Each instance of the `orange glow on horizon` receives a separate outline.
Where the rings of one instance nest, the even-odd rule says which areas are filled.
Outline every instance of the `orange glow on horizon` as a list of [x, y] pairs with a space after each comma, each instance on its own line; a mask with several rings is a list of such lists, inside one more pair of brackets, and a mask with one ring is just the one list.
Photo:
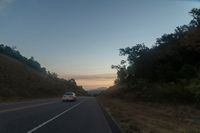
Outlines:
[[114, 78], [113, 80], [109, 79], [111, 80], [97, 80], [93, 79], [95, 80], [76, 80], [76, 81], [78, 85], [82, 85], [84, 88], [85, 89], [93, 89], [103, 87], [108, 87], [113, 85], [114, 81]]
[[76, 81], [78, 85], [83, 86], [83, 88], [87, 90], [94, 89], [102, 87], [108, 87], [113, 85], [114, 83], [115, 78], [116, 80], [116, 74], [110, 73], [106, 74], [102, 74], [88, 75], [65, 75], [60, 77], [67, 79], [74, 78]]

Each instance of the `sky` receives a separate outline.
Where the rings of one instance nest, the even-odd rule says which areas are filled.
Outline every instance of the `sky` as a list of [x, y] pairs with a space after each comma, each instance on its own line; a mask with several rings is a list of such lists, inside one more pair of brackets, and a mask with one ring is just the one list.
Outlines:
[[111, 69], [111, 64], [118, 64], [122, 58], [119, 55], [119, 48], [123, 48], [129, 46], [133, 46], [139, 43], [144, 43], [149, 47], [151, 47], [159, 37], [165, 33], [172, 33], [176, 27], [184, 24], [188, 24], [192, 18], [188, 13], [194, 7], [200, 8], [200, 1], [196, 0], [0, 0], [0, 43], [11, 46], [16, 46], [17, 48], [24, 56], [29, 57], [33, 56], [42, 66], [46, 67], [50, 71], [58, 73], [60, 77], [68, 79], [75, 78], [79, 85], [83, 85], [84, 88], [89, 89], [93, 89], [99, 87], [107, 87], [112, 85], [114, 80], [116, 77], [116, 71]]

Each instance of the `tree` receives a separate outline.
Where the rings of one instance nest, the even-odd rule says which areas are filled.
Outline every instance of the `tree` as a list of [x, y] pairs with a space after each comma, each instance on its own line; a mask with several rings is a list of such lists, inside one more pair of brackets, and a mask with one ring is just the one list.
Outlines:
[[121, 48], [120, 51], [120, 55], [122, 56], [127, 56], [125, 55], [129, 56], [127, 58], [127, 62], [128, 60], [129, 64], [134, 64], [138, 58], [146, 54], [149, 50], [150, 49], [143, 44], [136, 44], [136, 45], [130, 48], [130, 47], [125, 48]]
[[126, 67], [124, 64], [123, 66], [119, 65], [112, 65], [111, 67], [112, 69], [116, 69], [117, 71], [117, 78], [115, 82], [115, 84], [121, 84], [125, 82], [126, 81], [127, 73]]
[[178, 26], [175, 30], [175, 35], [176, 39], [180, 39], [180, 38], [184, 37], [185, 34], [190, 30], [189, 26], [185, 25], [181, 26]]
[[198, 27], [200, 26], [200, 9], [196, 8], [194, 8], [189, 12], [193, 18], [194, 19], [190, 22], [191, 26]]

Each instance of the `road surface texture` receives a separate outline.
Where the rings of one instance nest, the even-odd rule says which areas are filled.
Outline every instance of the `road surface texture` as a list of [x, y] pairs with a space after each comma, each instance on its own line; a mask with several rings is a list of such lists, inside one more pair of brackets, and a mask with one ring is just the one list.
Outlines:
[[6, 104], [0, 104], [0, 133], [112, 133], [112, 132], [106, 119], [104, 116], [102, 111], [97, 102], [95, 98], [91, 97], [79, 97], [77, 101], [73, 102], [67, 102], [65, 103], [61, 102], [61, 99], [55, 99], [39, 100], [27, 102], [23, 102]]

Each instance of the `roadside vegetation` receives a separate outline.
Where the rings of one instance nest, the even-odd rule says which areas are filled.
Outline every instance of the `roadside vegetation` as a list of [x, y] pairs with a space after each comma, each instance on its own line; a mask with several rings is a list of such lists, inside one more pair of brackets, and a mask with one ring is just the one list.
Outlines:
[[61, 96], [65, 91], [73, 91], [79, 95], [85, 95], [87, 94], [85, 90], [80, 86], [77, 85], [75, 80], [73, 79], [67, 80], [59, 78], [56, 73], [52, 73], [48, 71], [43, 67], [32, 57], [28, 59], [20, 54], [20, 52], [15, 49], [8, 46], [2, 45], [0, 45], [0, 101], [13, 101], [26, 99], [45, 98]]
[[200, 9], [194, 8], [189, 13], [193, 18], [189, 24], [177, 27], [173, 33], [169, 34], [165, 34], [159, 38], [156, 39], [156, 43], [150, 48], [143, 44], [137, 44], [131, 47], [123, 48], [120, 49], [120, 55], [125, 57], [127, 60], [122, 60], [119, 65], [112, 65], [112, 68], [117, 70], [117, 78], [114, 86], [110, 87], [103, 95], [99, 97], [103, 104], [122, 128], [124, 132], [130, 133], [134, 132], [143, 133], [161, 133], [159, 132], [168, 133], [175, 133], [179, 132], [184, 133], [195, 133], [200, 132], [200, 123], [198, 116], [200, 116], [199, 106], [200, 100]]
[[117, 69], [117, 78], [115, 82], [115, 86], [118, 86], [123, 92], [126, 91], [132, 93], [135, 97], [155, 101], [181, 102], [184, 103], [194, 103], [198, 104], [200, 100], [200, 9], [193, 8], [190, 13], [193, 17], [192, 21], [187, 25], [180, 26], [176, 28], [174, 33], [169, 34], [165, 34], [160, 38], [158, 38], [155, 44], [150, 48], [146, 47], [145, 44], [137, 44], [133, 47], [121, 48], [120, 53], [121, 56], [125, 56], [128, 58], [126, 60], [122, 60], [120, 65], [113, 65], [112, 68]]

